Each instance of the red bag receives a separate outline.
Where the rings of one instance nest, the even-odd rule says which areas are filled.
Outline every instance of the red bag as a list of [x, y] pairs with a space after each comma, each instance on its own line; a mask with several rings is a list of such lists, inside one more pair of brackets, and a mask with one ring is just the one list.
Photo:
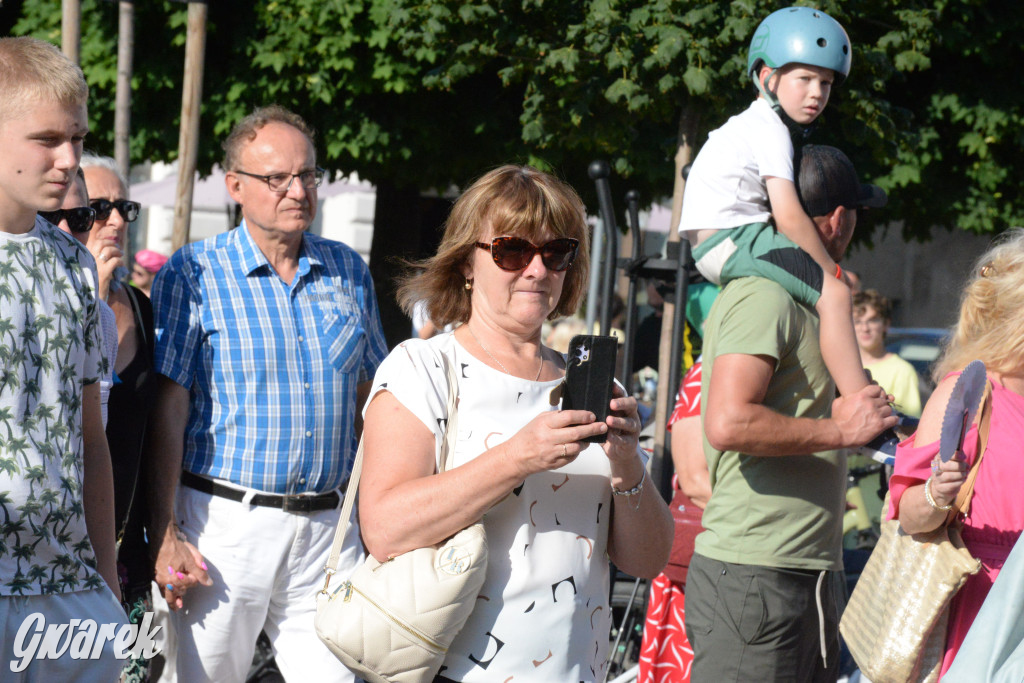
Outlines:
[[688, 569], [694, 550], [694, 542], [697, 535], [703, 531], [701, 521], [703, 510], [697, 506], [680, 490], [676, 488], [670, 507], [673, 516], [675, 527], [674, 539], [668, 563], [662, 572], [672, 581], [681, 584], [685, 584]]

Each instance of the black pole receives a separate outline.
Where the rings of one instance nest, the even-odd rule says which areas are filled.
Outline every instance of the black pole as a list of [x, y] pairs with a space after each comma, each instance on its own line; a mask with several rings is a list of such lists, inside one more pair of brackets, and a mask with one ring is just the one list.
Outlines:
[[[688, 266], [691, 258], [689, 241], [684, 235], [678, 243], [679, 247], [676, 263], [677, 267], [675, 287], [675, 300], [669, 369], [667, 380], [669, 389], [668, 394], [670, 404], [674, 404], [681, 381], [681, 371], [683, 351], [683, 336], [686, 323], [686, 313], [688, 290]], [[661, 493], [666, 500], [671, 500], [672, 494], [671, 483], [672, 467], [663, 467], [658, 485]]]
[[626, 305], [626, 315], [624, 327], [623, 363], [622, 378], [627, 395], [633, 395], [633, 360], [635, 340], [637, 281], [638, 277], [634, 266], [643, 259], [642, 244], [642, 237], [639, 224], [639, 193], [635, 190], [629, 190], [626, 195], [628, 225], [632, 235], [633, 248], [632, 253], [632, 261], [628, 268], [628, 274], [629, 284]]
[[[595, 182], [597, 192], [600, 214], [604, 227], [606, 246], [602, 275], [604, 279], [602, 291], [602, 299], [599, 303], [600, 309], [600, 319], [601, 335], [610, 335], [611, 323], [611, 304], [614, 293], [615, 261], [618, 249], [617, 233], [609, 181], [610, 167], [606, 161], [596, 160], [589, 165], [588, 174]], [[591, 264], [596, 268], [599, 264]]]

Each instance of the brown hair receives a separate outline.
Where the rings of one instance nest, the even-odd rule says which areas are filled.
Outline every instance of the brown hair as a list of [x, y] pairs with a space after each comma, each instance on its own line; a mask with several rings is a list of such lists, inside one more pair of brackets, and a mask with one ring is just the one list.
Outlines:
[[973, 360], [982, 359], [989, 372], [1010, 373], [1024, 371], [1024, 228], [1014, 228], [1000, 235], [991, 247], [981, 256], [962, 293], [959, 319], [953, 329], [951, 337], [933, 371], [933, 376], [937, 382], [950, 372], [960, 370]]
[[224, 171], [236, 171], [243, 145], [254, 140], [259, 130], [271, 123], [282, 123], [293, 127], [300, 131], [309, 141], [312, 146], [314, 142], [314, 131], [299, 115], [279, 105], [274, 104], [256, 109], [250, 114], [237, 123], [222, 144], [225, 154], [223, 165]]
[[566, 272], [560, 299], [549, 319], [575, 314], [585, 292], [589, 270], [589, 241], [583, 203], [571, 187], [553, 176], [528, 166], [505, 165], [482, 176], [456, 201], [446, 222], [442, 239], [435, 256], [412, 265], [411, 273], [399, 278], [397, 296], [400, 306], [408, 315], [417, 301], [425, 300], [428, 318], [439, 328], [449, 324], [468, 322], [471, 312], [470, 292], [465, 289], [464, 268], [471, 258], [475, 245], [491, 226], [494, 235], [510, 235], [522, 237], [536, 243], [547, 234], [578, 239], [580, 243], [576, 259]]
[[868, 289], [854, 294], [852, 299], [853, 315], [861, 315], [867, 307], [873, 308], [878, 315], [885, 323], [891, 323], [892, 317], [892, 306], [889, 299], [873, 289]]
[[87, 103], [88, 87], [81, 69], [50, 43], [31, 37], [0, 38], [0, 92], [4, 93], [0, 101], [0, 120], [23, 114], [32, 102], [55, 102], [67, 107]]

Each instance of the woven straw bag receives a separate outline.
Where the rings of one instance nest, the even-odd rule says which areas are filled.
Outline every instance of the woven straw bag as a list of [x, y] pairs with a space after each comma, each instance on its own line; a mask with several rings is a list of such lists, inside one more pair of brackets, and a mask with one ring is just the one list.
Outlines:
[[964, 547], [958, 531], [945, 526], [929, 534], [910, 535], [903, 531], [896, 520], [883, 522], [881, 537], [860, 577], [840, 622], [840, 631], [862, 673], [874, 683], [937, 682], [941, 662], [944, 655], [949, 602], [971, 574], [979, 572], [980, 564]]
[[[882, 522], [881, 536], [861, 574], [840, 621], [840, 632], [863, 675], [875, 683], [936, 683], [945, 651], [949, 603], [970, 576], [980, 570], [981, 564], [964, 546], [959, 530], [958, 515], [969, 510], [975, 480], [986, 446], [991, 417], [991, 387], [987, 384], [980, 413], [977, 457], [954, 505], [943, 526], [933, 532], [911, 535], [903, 531], [897, 520]], [[887, 496], [882, 509], [888, 509]]]

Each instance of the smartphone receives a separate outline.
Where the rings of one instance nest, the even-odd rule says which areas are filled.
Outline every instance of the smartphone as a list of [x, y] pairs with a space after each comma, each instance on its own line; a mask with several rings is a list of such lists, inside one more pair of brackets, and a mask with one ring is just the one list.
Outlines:
[[[613, 387], [617, 350], [617, 339], [612, 336], [576, 335], [571, 339], [568, 351], [565, 381], [562, 403], [562, 410], [586, 410], [595, 414], [597, 422], [604, 422], [609, 413]], [[607, 438], [607, 432], [584, 439], [591, 443], [604, 443]]]

